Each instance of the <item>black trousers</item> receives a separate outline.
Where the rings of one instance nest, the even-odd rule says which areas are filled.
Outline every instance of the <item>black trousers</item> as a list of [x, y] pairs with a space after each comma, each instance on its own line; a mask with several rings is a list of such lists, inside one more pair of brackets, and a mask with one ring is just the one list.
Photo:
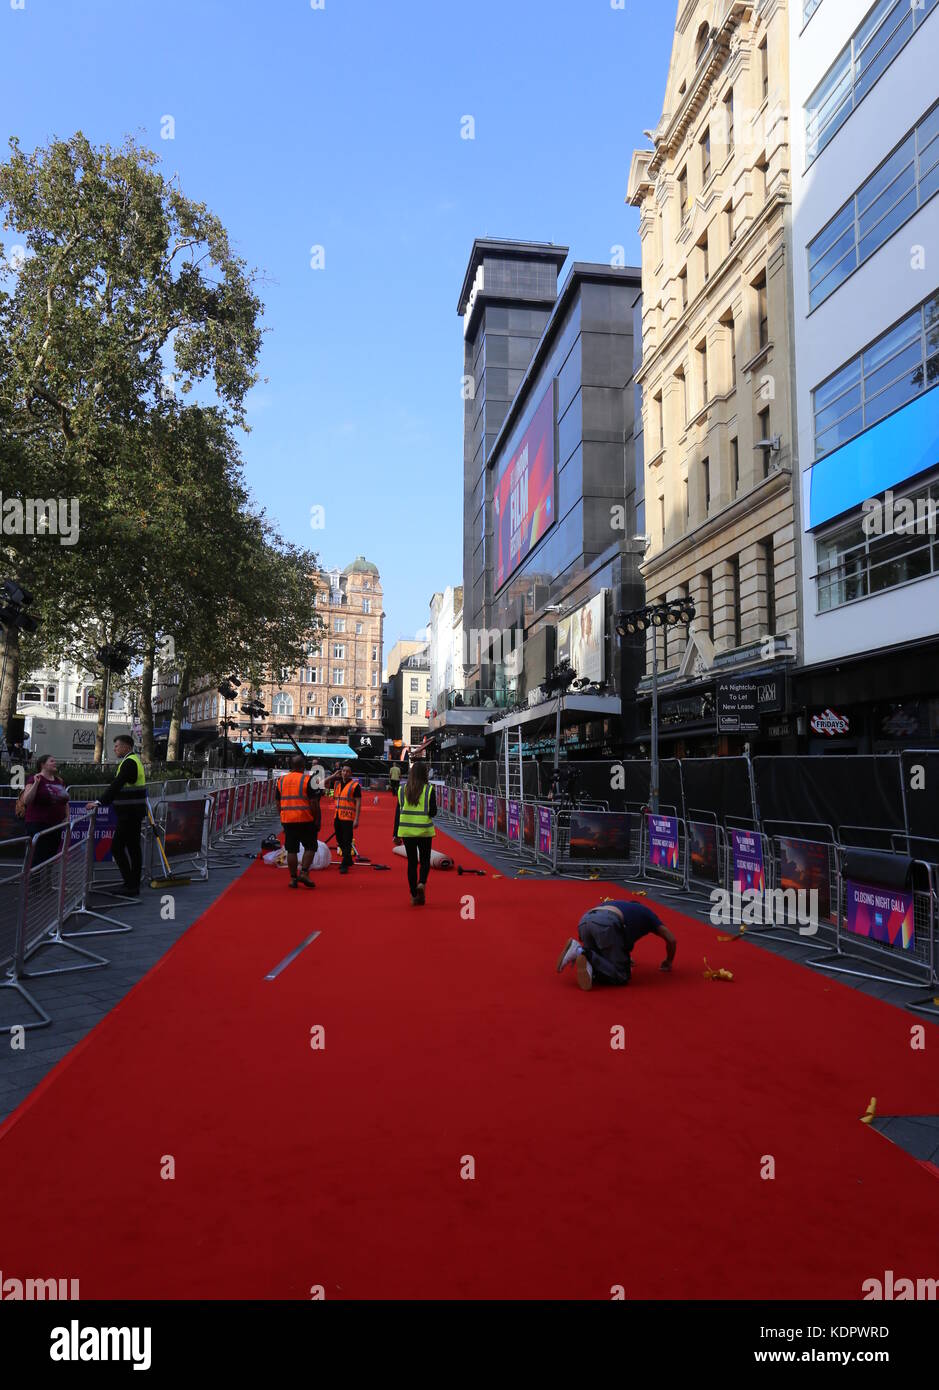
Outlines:
[[579, 922], [578, 933], [586, 957], [592, 968], [595, 982], [616, 985], [628, 985], [631, 975], [631, 958], [627, 949], [622, 925], [595, 918], [588, 914]]
[[340, 851], [343, 865], [351, 865], [352, 861], [353, 831], [353, 820], [340, 820], [337, 816], [334, 820], [334, 827], [337, 847]]
[[116, 828], [112, 844], [112, 856], [120, 871], [126, 889], [134, 895], [139, 894], [142, 868], [141, 828], [145, 812], [143, 807], [116, 808]]
[[416, 894], [418, 883], [418, 861], [420, 865], [419, 883], [424, 886], [428, 879], [430, 868], [433, 836], [406, 836], [402, 837], [407, 857], [407, 870], [409, 886], [412, 896]]

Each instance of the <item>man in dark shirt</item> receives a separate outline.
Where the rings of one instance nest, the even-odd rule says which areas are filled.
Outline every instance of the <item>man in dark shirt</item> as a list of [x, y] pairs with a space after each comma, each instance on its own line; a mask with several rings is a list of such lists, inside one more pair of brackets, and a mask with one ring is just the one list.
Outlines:
[[578, 925], [579, 942], [573, 938], [568, 940], [557, 963], [558, 973], [570, 964], [575, 963], [578, 983], [583, 990], [591, 989], [594, 983], [623, 985], [629, 982], [632, 968], [631, 953], [637, 941], [647, 934], [657, 935], [666, 942], [666, 957], [659, 969], [670, 972], [676, 951], [676, 938], [649, 907], [627, 900], [604, 902], [584, 915]]
[[131, 897], [139, 897], [142, 868], [141, 830], [146, 808], [146, 779], [142, 761], [133, 751], [133, 738], [120, 734], [113, 741], [114, 751], [119, 763], [115, 774], [97, 801], [86, 803], [87, 808], [114, 804], [117, 825], [112, 843], [112, 857], [121, 872], [124, 893]]

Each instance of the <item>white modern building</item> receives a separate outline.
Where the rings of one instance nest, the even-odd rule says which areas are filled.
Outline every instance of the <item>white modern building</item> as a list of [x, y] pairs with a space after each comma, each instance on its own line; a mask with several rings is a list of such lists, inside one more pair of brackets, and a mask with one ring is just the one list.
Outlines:
[[439, 700], [449, 691], [462, 690], [464, 676], [463, 601], [463, 586], [448, 586], [443, 592], [434, 592], [430, 605], [430, 621], [428, 626], [430, 670], [430, 702], [433, 709], [439, 708]]
[[804, 668], [795, 679], [805, 711], [806, 747], [813, 751], [874, 751], [939, 743], [939, 542], [935, 512], [939, 495], [939, 191], [939, 0], [790, 0], [790, 38], [794, 328], [801, 505]]

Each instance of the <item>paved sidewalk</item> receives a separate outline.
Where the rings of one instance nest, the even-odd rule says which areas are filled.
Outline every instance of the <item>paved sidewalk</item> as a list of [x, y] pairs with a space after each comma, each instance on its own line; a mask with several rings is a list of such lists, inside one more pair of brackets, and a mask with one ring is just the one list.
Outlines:
[[[134, 924], [130, 933], [84, 937], [84, 933], [107, 925], [82, 918], [65, 926], [81, 925], [82, 936], [72, 939], [109, 961], [106, 967], [23, 980], [23, 985], [52, 1018], [52, 1025], [26, 1032], [23, 1050], [12, 1049], [9, 1031], [14, 1024], [31, 1021], [34, 1016], [14, 989], [0, 989], [0, 1121], [13, 1111], [46, 1075], [104, 1017], [250, 865], [263, 837], [280, 829], [275, 816], [258, 822], [240, 841], [212, 854], [208, 879], [161, 891], [144, 886], [140, 905], [123, 904], [97, 892], [92, 907], [122, 922]], [[81, 958], [59, 947], [44, 948], [28, 965], [40, 970], [80, 962]], [[160, 909], [167, 894], [173, 894], [175, 918], [165, 921]]]

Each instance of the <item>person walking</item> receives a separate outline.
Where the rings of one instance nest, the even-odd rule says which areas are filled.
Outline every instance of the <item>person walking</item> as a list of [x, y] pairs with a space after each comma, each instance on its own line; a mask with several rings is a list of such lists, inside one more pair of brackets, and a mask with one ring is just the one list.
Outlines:
[[395, 797], [396, 801], [401, 780], [401, 770], [400, 763], [392, 761], [390, 766], [389, 781], [390, 790]]
[[[27, 779], [20, 801], [25, 810], [25, 822], [27, 833], [32, 837], [68, 821], [68, 808], [69, 796], [67, 788], [57, 772], [57, 762], [54, 756], [44, 755], [37, 759], [37, 771]], [[52, 858], [59, 853], [62, 843], [62, 834], [42, 834], [35, 847], [32, 863], [34, 868]]]
[[114, 804], [116, 827], [111, 847], [112, 857], [121, 872], [124, 893], [131, 898], [139, 897], [142, 869], [141, 829], [146, 810], [146, 774], [142, 760], [133, 750], [133, 739], [127, 735], [117, 735], [112, 742], [118, 765], [115, 774], [98, 800], [86, 802], [87, 810]]
[[399, 790], [393, 832], [396, 843], [403, 842], [407, 858], [407, 869], [412, 905], [425, 905], [425, 891], [430, 869], [432, 844], [435, 833], [434, 820], [437, 813], [436, 793], [433, 787], [429, 785], [427, 763], [422, 760], [412, 760], [407, 781]]
[[[309, 870], [316, 851], [321, 823], [320, 797], [322, 789], [317, 789], [311, 776], [305, 772], [305, 758], [300, 754], [294, 754], [289, 758], [288, 771], [275, 783], [275, 797], [278, 803], [290, 876], [288, 887], [295, 890], [300, 882], [307, 888], [315, 888], [316, 884], [309, 878]], [[298, 876], [298, 852], [301, 844], [304, 850]]]
[[659, 969], [670, 972], [676, 952], [676, 938], [649, 907], [629, 900], [610, 900], [590, 910], [582, 916], [578, 925], [579, 942], [572, 937], [568, 940], [556, 964], [559, 974], [567, 965], [575, 964], [578, 986], [588, 991], [596, 984], [626, 985], [630, 982], [632, 966], [631, 953], [637, 941], [647, 934], [658, 935], [666, 944], [666, 956]]
[[341, 854], [340, 874], [346, 874], [353, 861], [354, 834], [359, 822], [362, 802], [361, 787], [357, 779], [353, 777], [351, 766], [346, 763], [326, 781], [332, 782], [338, 775], [338, 783], [334, 792], [334, 805], [335, 809], [334, 828], [337, 847]]

